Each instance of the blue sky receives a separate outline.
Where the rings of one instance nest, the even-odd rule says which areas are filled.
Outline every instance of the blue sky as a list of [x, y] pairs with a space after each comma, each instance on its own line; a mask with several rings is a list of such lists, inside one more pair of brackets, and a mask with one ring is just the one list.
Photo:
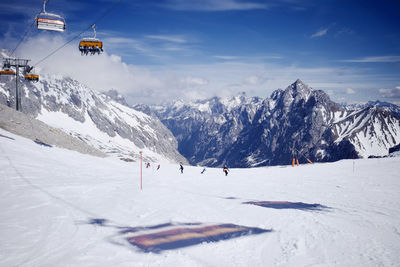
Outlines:
[[[151, 103], [169, 99], [184, 98], [190, 99], [233, 94], [243, 91], [252, 96], [268, 97], [273, 90], [286, 87], [298, 78], [315, 89], [321, 89], [329, 93], [332, 99], [338, 102], [354, 102], [380, 99], [400, 104], [400, 1], [342, 0], [264, 0], [149, 0], [145, 1], [122, 1], [97, 23], [98, 37], [103, 40], [106, 53], [98, 57], [81, 58], [77, 50], [77, 39], [37, 66], [39, 71], [59, 73], [72, 76], [99, 90], [114, 88], [122, 92], [131, 103]], [[67, 20], [67, 31], [63, 33], [31, 31], [25, 41], [16, 51], [16, 55], [32, 59], [33, 64], [86, 28], [119, 0], [90, 0], [86, 1], [64, 0], [49, 0], [47, 11], [62, 14]], [[0, 48], [13, 50], [35, 15], [41, 10], [42, 2], [38, 0], [23, 0], [7, 1], [1, 0], [0, 5]], [[89, 73], [87, 69], [95, 69], [97, 74]], [[83, 36], [92, 35], [89, 30]]]

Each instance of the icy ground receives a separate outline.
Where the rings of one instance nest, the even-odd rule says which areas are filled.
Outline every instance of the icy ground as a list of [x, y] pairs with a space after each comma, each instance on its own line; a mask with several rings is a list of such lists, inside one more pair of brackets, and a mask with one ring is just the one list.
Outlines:
[[[226, 178], [220, 169], [208, 169], [200, 175], [202, 168], [185, 166], [184, 174], [180, 174], [177, 165], [162, 164], [157, 172], [155, 164], [147, 169], [143, 167], [143, 190], [140, 190], [140, 163], [129, 163], [110, 158], [98, 158], [59, 148], [43, 146], [0, 129], [0, 266], [399, 266], [400, 255], [400, 158], [373, 159], [298, 166], [245, 169], [232, 169]], [[203, 237], [201, 232], [206, 228], [208, 236]]]

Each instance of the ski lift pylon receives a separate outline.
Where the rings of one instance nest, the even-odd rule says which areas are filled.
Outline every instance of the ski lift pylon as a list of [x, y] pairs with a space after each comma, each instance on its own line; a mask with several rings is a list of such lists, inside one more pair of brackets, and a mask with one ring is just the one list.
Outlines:
[[43, 8], [42, 12], [37, 15], [36, 18], [37, 29], [42, 30], [46, 30], [57, 31], [61, 32], [65, 31], [66, 27], [65, 19], [59, 15], [51, 13], [46, 12], [46, 3], [50, 0], [44, 0], [43, 4]]
[[92, 55], [97, 53], [99, 54], [103, 52], [103, 45], [102, 41], [96, 38], [96, 33], [95, 24], [94, 24], [90, 27], [92, 28], [94, 32], [94, 36], [93, 38], [89, 37], [90, 38], [84, 38], [80, 41], [79, 45], [79, 49], [81, 53], [81, 55], [86, 55], [90, 54]]

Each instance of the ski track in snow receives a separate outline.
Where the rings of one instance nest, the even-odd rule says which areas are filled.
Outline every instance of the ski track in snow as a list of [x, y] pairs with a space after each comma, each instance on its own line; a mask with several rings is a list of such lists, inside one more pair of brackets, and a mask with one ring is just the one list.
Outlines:
[[[270, 167], [247, 169], [232, 169], [226, 178], [221, 169], [208, 168], [205, 174], [200, 174], [202, 168], [186, 166], [183, 174], [179, 173], [177, 165], [162, 164], [159, 172], [153, 167], [143, 169], [143, 191], [140, 190], [139, 163], [129, 163], [110, 158], [98, 158], [63, 149], [39, 146], [33, 142], [0, 129], [0, 134], [16, 139], [0, 138], [0, 266], [396, 266], [400, 260], [400, 231], [399, 166], [400, 158], [349, 160], [332, 163], [305, 165], [298, 167]], [[265, 233], [244, 236], [156, 252], [145, 252], [129, 243], [127, 237], [182, 227], [195, 227], [197, 223], [201, 225], [230, 224], [265, 229]], [[269, 208], [244, 203], [251, 201], [287, 201], [290, 208], [291, 203], [318, 204], [322, 205], [321, 209]]]

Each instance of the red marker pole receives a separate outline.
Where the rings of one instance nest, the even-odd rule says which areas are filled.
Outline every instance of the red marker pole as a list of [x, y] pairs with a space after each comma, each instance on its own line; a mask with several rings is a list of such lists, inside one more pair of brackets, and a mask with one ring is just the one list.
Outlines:
[[142, 191], [142, 153], [140, 150], [139, 154], [140, 152], [140, 187]]

